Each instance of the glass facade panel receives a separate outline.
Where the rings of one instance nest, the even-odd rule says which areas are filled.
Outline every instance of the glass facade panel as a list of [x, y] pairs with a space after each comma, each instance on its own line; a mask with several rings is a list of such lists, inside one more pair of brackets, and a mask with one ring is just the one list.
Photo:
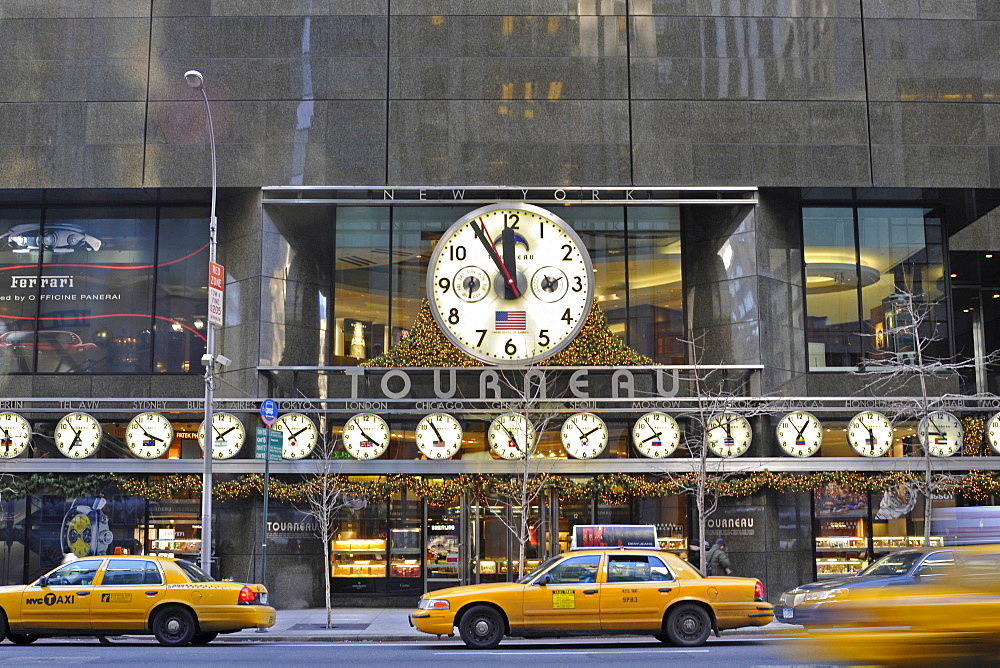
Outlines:
[[571, 207], [564, 210], [555, 211], [580, 235], [585, 248], [589, 250], [594, 269], [594, 303], [604, 311], [610, 330], [624, 340], [627, 336], [626, 327], [628, 319], [627, 315], [626, 244], [624, 209], [620, 207]]
[[681, 242], [679, 208], [670, 207], [632, 207], [627, 210], [628, 224], [628, 343], [635, 350], [661, 364], [685, 364], [684, 346], [680, 342], [684, 337], [682, 272], [681, 267]]
[[389, 209], [373, 207], [344, 207], [337, 210], [337, 227], [335, 240], [334, 335], [334, 365], [353, 365], [362, 360], [373, 358], [386, 352], [389, 341], [389, 297], [392, 260], [390, 237]]
[[860, 359], [861, 346], [858, 334], [858, 273], [853, 208], [807, 208], [803, 210], [803, 229], [806, 293], [808, 358], [810, 369], [854, 367]]

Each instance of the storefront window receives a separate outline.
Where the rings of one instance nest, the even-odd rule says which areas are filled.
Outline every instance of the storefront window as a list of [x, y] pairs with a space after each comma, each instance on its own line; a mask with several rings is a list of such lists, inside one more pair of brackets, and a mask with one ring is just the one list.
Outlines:
[[162, 556], [184, 558], [190, 560], [198, 560], [201, 552], [201, 501], [184, 499], [178, 500], [162, 499], [157, 501], [151, 501], [149, 507], [149, 521], [147, 527], [147, 540], [146, 553]]
[[[917, 318], [925, 323], [919, 334], [926, 342], [936, 338], [947, 325], [947, 309], [937, 303], [944, 295], [944, 271], [940, 221], [930, 210], [921, 208], [851, 208], [808, 207], [803, 210], [803, 223], [809, 368], [813, 370], [856, 368], [864, 360], [906, 360], [914, 351], [916, 332], [908, 333], [904, 329]], [[944, 355], [941, 349], [932, 349], [931, 354]]]
[[585, 247], [589, 250], [594, 269], [594, 301], [605, 313], [609, 329], [624, 341], [627, 336], [626, 327], [628, 320], [627, 306], [626, 253], [624, 210], [619, 207], [570, 207], [556, 212], [580, 235]]
[[[0, 584], [23, 584], [26, 535], [26, 511], [27, 505], [25, 499], [17, 499], [1, 498], [0, 503], [0, 564], [2, 568], [0, 575]], [[0, 484], [4, 484], [1, 479]]]
[[832, 483], [814, 492], [814, 509], [817, 577], [823, 580], [857, 573], [870, 563], [869, 538], [869, 507], [867, 494], [850, 492]]
[[385, 593], [387, 570], [387, 531], [386, 502], [367, 503], [360, 502], [341, 509], [338, 518], [338, 528], [332, 541], [331, 568], [334, 590], [343, 593]]
[[[178, 230], [169, 208], [163, 207], [166, 229], [157, 234], [157, 207], [127, 206], [11, 210], [0, 215], [0, 272], [7, 274], [0, 284], [0, 373], [106, 373], [199, 372], [202, 367], [192, 365], [204, 351], [204, 328], [207, 238], [207, 222], [193, 210], [178, 214], [187, 222]], [[162, 341], [156, 344], [154, 334], [161, 334]]]

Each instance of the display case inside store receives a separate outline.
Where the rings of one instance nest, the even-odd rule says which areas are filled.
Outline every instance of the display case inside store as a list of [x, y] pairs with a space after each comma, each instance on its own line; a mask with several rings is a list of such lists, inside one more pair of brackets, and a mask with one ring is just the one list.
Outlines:
[[856, 574], [867, 566], [866, 560], [846, 558], [842, 559], [832, 558], [817, 558], [816, 562], [817, 570], [817, 578], [821, 580]]
[[[876, 553], [886, 553], [901, 549], [915, 547], [924, 547], [924, 540], [923, 536], [877, 536], [873, 538], [873, 548]], [[944, 544], [943, 537], [939, 536], [931, 536], [929, 542], [929, 547], [942, 547]]]
[[[194, 559], [201, 555], [201, 529], [200, 502], [188, 500], [171, 500], [151, 503], [146, 527], [145, 546], [147, 554]], [[137, 529], [135, 539], [141, 540]]]
[[405, 529], [390, 529], [390, 544], [389, 557], [390, 569], [389, 576], [396, 578], [419, 578], [421, 574], [421, 567], [420, 528], [407, 528]]
[[331, 565], [331, 577], [367, 578], [386, 577], [386, 541], [382, 539], [366, 539], [342, 538], [343, 534], [332, 542]]
[[815, 549], [817, 578], [821, 580], [857, 573], [871, 562], [869, 503], [868, 494], [848, 492], [834, 483], [814, 492], [815, 524]]

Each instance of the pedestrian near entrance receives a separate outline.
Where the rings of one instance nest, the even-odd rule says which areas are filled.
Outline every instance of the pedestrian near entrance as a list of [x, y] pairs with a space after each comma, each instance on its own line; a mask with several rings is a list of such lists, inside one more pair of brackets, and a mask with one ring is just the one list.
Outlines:
[[709, 550], [707, 558], [707, 574], [716, 576], [723, 575], [729, 575], [732, 573], [730, 560], [727, 551], [726, 543], [721, 537], [715, 541], [715, 545]]

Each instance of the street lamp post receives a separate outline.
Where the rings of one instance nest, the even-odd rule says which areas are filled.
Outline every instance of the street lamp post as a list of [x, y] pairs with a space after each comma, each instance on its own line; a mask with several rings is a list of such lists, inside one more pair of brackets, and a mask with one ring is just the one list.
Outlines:
[[[212, 469], [215, 435], [213, 421], [215, 366], [216, 362], [215, 347], [215, 324], [207, 322], [206, 353], [201, 360], [206, 366], [205, 376], [204, 429], [201, 552], [200, 558], [201, 568], [207, 573], [211, 574], [212, 532]], [[209, 265], [216, 263], [217, 255], [217, 227], [216, 208], [217, 190], [215, 138], [209, 101], [204, 88], [204, 77], [198, 70], [189, 70], [183, 75], [187, 84], [201, 93], [205, 105], [211, 153], [211, 199], [209, 241]]]

